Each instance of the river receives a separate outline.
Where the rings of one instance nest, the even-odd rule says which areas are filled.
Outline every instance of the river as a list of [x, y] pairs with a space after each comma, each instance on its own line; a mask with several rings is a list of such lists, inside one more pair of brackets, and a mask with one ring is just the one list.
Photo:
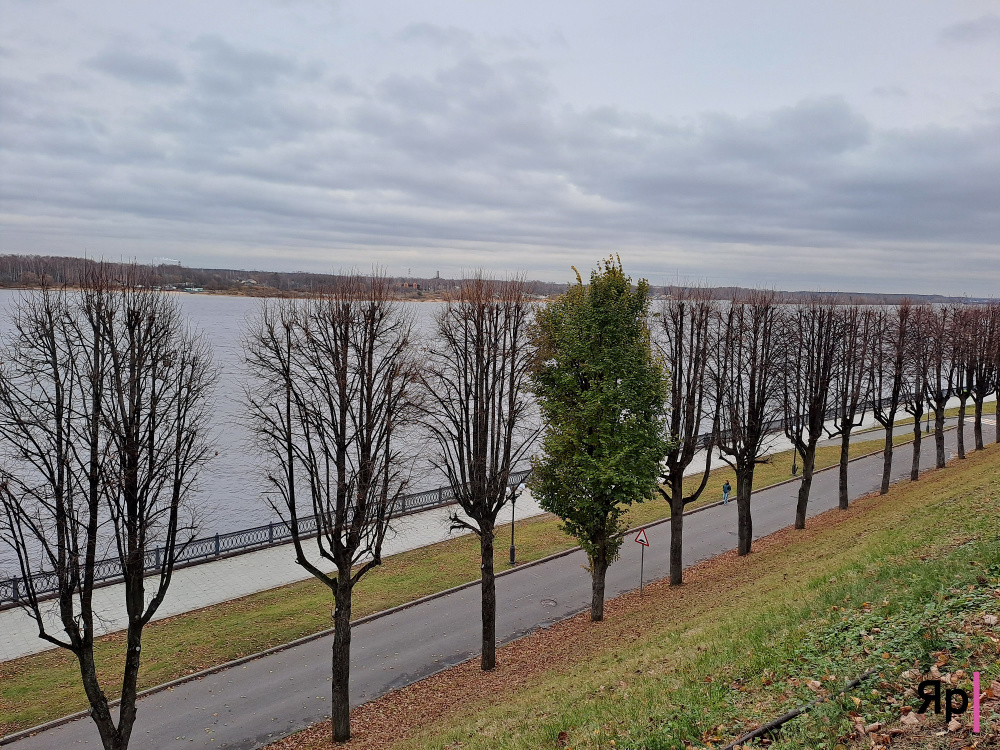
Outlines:
[[[276, 515], [262, 497], [261, 463], [248, 445], [248, 432], [244, 425], [244, 385], [246, 378], [242, 363], [241, 337], [247, 320], [261, 305], [262, 299], [217, 295], [175, 293], [178, 301], [194, 327], [204, 335], [211, 347], [214, 362], [220, 368], [220, 376], [212, 400], [212, 441], [218, 453], [202, 470], [192, 499], [201, 521], [200, 536], [229, 532], [276, 520]], [[434, 303], [404, 302], [412, 315], [418, 335], [429, 332], [433, 314], [440, 308]], [[21, 292], [14, 290], [0, 290], [0, 335], [6, 335], [11, 327], [10, 314]], [[414, 477], [413, 489], [425, 489], [442, 483], [440, 477]], [[0, 568], [11, 568], [11, 551], [0, 544]]]

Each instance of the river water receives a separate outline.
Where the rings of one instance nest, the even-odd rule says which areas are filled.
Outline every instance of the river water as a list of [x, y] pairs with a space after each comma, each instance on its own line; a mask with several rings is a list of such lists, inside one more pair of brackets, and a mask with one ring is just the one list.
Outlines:
[[[243, 370], [241, 337], [247, 320], [261, 306], [262, 300], [218, 295], [176, 293], [177, 298], [192, 325], [203, 333], [211, 347], [214, 361], [221, 371], [212, 402], [213, 442], [218, 454], [202, 469], [193, 499], [201, 522], [200, 536], [222, 533], [264, 524], [276, 519], [274, 512], [264, 501], [260, 461], [248, 444], [248, 432], [244, 425], [244, 385], [246, 377]], [[438, 305], [434, 303], [404, 302], [413, 318], [417, 335], [429, 333]], [[0, 336], [10, 331], [10, 313], [22, 291], [0, 290]], [[411, 482], [415, 490], [435, 487], [443, 483], [441, 478], [423, 474]], [[10, 550], [0, 544], [0, 569], [11, 567]]]

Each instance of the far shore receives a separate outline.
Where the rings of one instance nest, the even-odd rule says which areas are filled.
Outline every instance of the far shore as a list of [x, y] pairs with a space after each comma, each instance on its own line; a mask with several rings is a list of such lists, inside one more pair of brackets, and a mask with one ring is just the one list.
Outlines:
[[[214, 296], [238, 298], [252, 298], [306, 299], [318, 297], [322, 293], [314, 292], [304, 292], [280, 290], [270, 287], [250, 287], [252, 288], [208, 289], [202, 289], [190, 292], [183, 289], [162, 289], [156, 290], [163, 293], [178, 294], [186, 294], [194, 296]], [[447, 293], [441, 292], [428, 292], [419, 296], [415, 295], [397, 295], [396, 299], [400, 301], [415, 302], [445, 302], [448, 298]], [[8, 286], [0, 286], [0, 291], [41, 291], [43, 287], [36, 285], [12, 285]], [[76, 284], [49, 288], [71, 291], [78, 291], [82, 288]]]

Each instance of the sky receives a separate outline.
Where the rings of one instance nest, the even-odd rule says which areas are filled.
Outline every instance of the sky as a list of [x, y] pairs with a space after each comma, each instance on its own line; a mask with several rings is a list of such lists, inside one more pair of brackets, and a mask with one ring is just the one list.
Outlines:
[[190, 266], [326, 272], [380, 266], [393, 275], [456, 276], [480, 270], [560, 282], [617, 252], [631, 276], [659, 283], [761, 286], [792, 290], [901, 292], [1000, 297], [1000, 6], [994, 1], [826, 0], [650, 0], [451, 1], [232, 0], [152, 2], [0, 0], [0, 252], [137, 260], [176, 259]]

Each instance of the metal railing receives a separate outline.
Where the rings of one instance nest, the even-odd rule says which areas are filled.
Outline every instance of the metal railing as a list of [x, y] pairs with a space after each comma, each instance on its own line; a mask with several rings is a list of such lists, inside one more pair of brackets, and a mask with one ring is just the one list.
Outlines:
[[[181, 549], [175, 561], [175, 566], [187, 566], [208, 562], [221, 557], [289, 543], [292, 538], [291, 526], [287, 522], [280, 521], [261, 526], [192, 540]], [[393, 516], [399, 516], [456, 503], [453, 489], [449, 486], [402, 496]], [[26, 600], [26, 582], [22, 577], [0, 580], [0, 609]], [[115, 557], [103, 559], [95, 563], [94, 577], [95, 583], [110, 584], [122, 579], [121, 561]], [[31, 576], [31, 585], [37, 598], [46, 598], [58, 591], [58, 578], [54, 572], [41, 572]], [[156, 547], [145, 552], [144, 570], [152, 573], [162, 568], [163, 547]], [[313, 515], [298, 519], [299, 535], [311, 536], [317, 534], [317, 517]], [[530, 469], [510, 473], [508, 487], [513, 487], [525, 481], [530, 473]]]

